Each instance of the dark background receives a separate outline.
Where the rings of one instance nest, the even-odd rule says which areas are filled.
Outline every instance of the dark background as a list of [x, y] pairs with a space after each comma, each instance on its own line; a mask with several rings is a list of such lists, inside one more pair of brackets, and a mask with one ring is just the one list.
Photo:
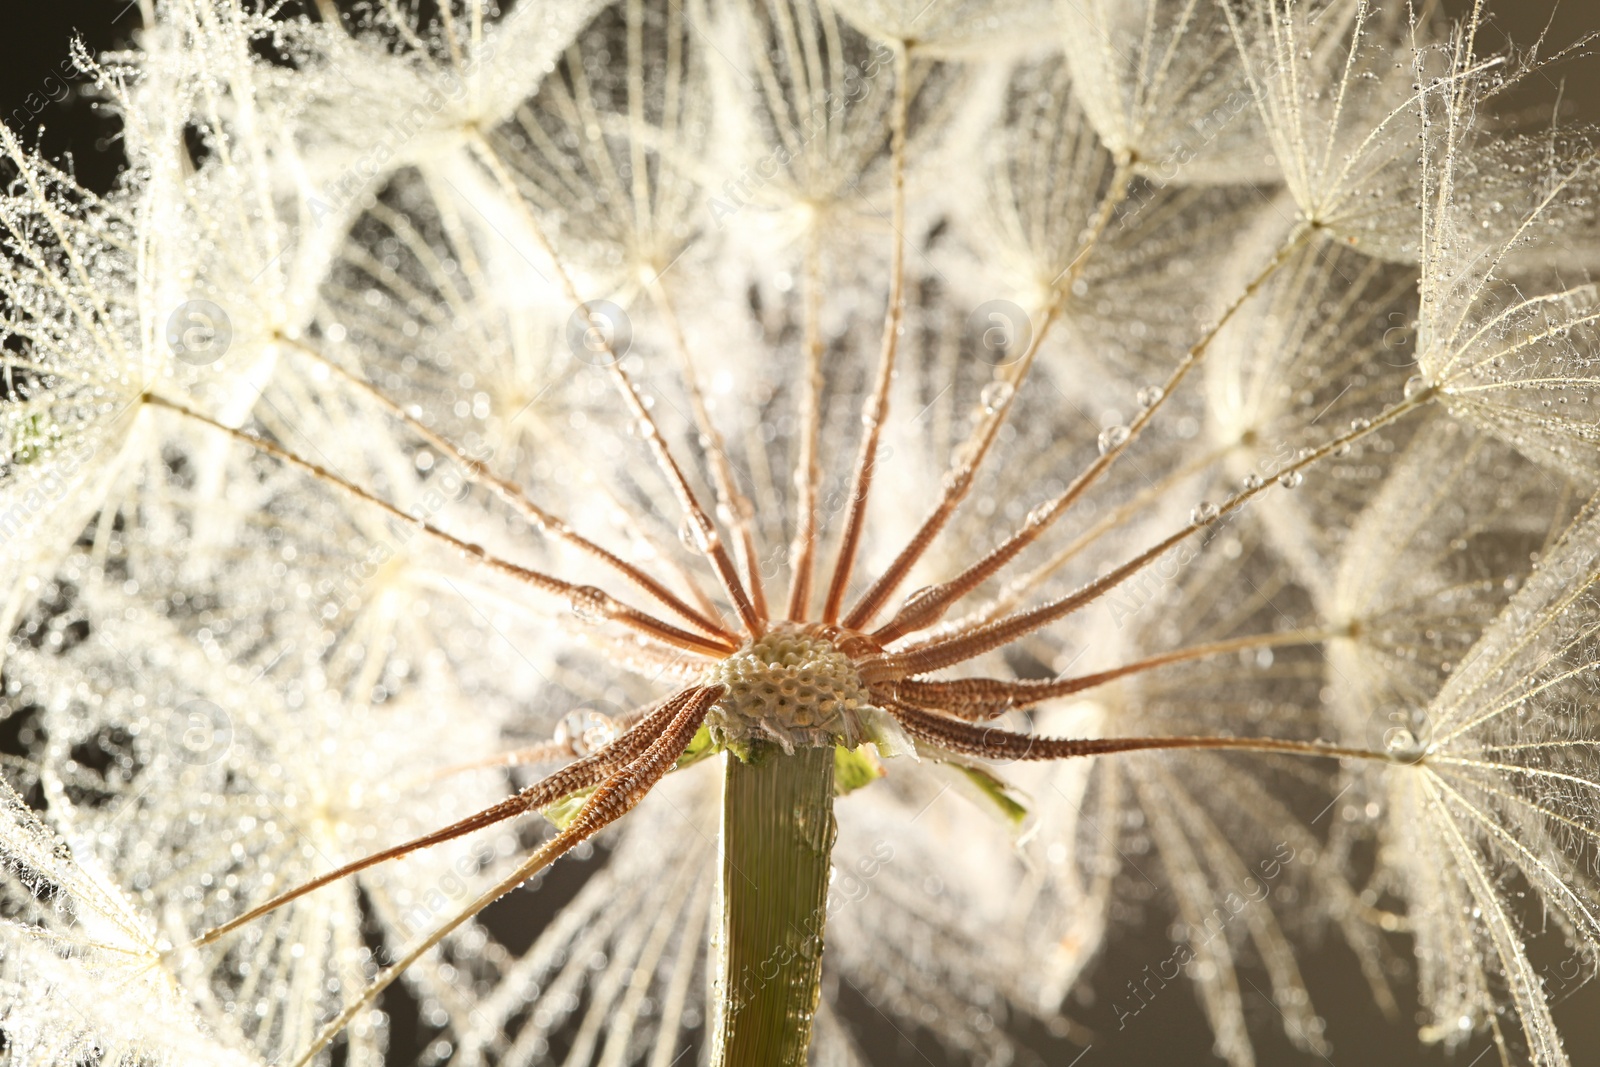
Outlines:
[[[127, 0], [0, 0], [8, 9], [0, 44], [0, 116], [26, 145], [69, 164], [83, 185], [102, 191], [110, 188], [123, 161], [115, 125], [70, 73], [69, 42], [79, 36], [94, 53], [127, 45], [140, 24], [138, 5]], [[1094, 979], [1102, 999], [1073, 1013], [1098, 1032], [1088, 1052], [1040, 1033], [1023, 1062], [1078, 1067], [1220, 1063], [1209, 1054], [1210, 1037], [1193, 994], [1179, 985], [1155, 1000], [1132, 1027], [1119, 1032], [1109, 1005], [1145, 962], [1163, 959], [1171, 949], [1159, 928], [1115, 933]], [[1341, 948], [1313, 949], [1301, 960], [1316, 1003], [1327, 1020], [1335, 1065], [1488, 1067], [1499, 1060], [1490, 1044], [1482, 1039], [1454, 1057], [1418, 1046], [1412, 1026], [1383, 1018], [1373, 1006], [1353, 959]], [[1562, 123], [1600, 122], [1600, 59], [1583, 55], [1540, 72], [1499, 104], [1503, 114], [1522, 123], [1547, 123], [1559, 98]], [[1549, 22], [1546, 55], [1600, 28], [1600, 0], [1572, 0], [1557, 7], [1548, 0], [1509, 2], [1486, 32], [1485, 49], [1499, 47], [1508, 37], [1527, 48]], [[949, 1061], [929, 1034], [901, 1025], [897, 1032], [867, 1003], [844, 1002], [853, 1029], [875, 1063], [941, 1066]], [[1568, 992], [1556, 1009], [1574, 1064], [1600, 1063], [1600, 988], [1591, 985]], [[1293, 1052], [1274, 1023], [1275, 1008], [1264, 998], [1251, 993], [1248, 1001], [1262, 1066], [1319, 1064], [1319, 1056]], [[396, 1054], [407, 1039], [404, 1007], [386, 1003], [394, 1015]], [[1445, 7], [1458, 12], [1467, 6], [1458, 2]]]

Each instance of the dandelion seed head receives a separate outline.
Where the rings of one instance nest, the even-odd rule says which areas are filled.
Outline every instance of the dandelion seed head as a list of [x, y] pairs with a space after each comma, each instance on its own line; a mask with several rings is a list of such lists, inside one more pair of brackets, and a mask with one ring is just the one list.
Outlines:
[[[671, 1063], [724, 1008], [705, 980], [723, 958], [724, 802], [716, 772], [831, 748], [838, 814], [812, 1050], [820, 1062], [859, 1063], [857, 996], [971, 1063], [1026, 1057], [1036, 1036], [1088, 1044], [1145, 1008], [1101, 983], [1114, 930], [1137, 923], [1161, 932], [1163, 982], [1183, 973], [1229, 1067], [1257, 1062], [1247, 980], [1271, 1000], [1296, 1048], [1329, 1054], [1300, 935], [1337, 934], [1385, 1011], [1406, 1001], [1394, 953], [1412, 954], [1424, 1041], [1522, 1043], [1539, 1067], [1566, 1062], [1534, 960], [1534, 901], [1583, 960], [1595, 957], [1593, 698], [1594, 289], [1582, 277], [1594, 184], [1581, 137], [1559, 131], [1498, 146], [1486, 106], [1501, 81], [1532, 70], [1392, 4], [790, 2], [371, 5], [314, 19], [223, 0], [162, 0], [137, 46], [97, 70], [134, 162], [116, 193], [95, 199], [7, 135], [10, 186], [0, 206], [0, 486], [9, 634], [0, 714], [18, 738], [0, 818], [0, 1028], [18, 1062], [74, 1062], [123, 1049], [153, 1064], [292, 1062], [332, 1054], [356, 1065], [399, 1061], [406, 1037], [385, 1020], [414, 1007], [427, 1056], [464, 1062]], [[277, 894], [434, 830], [447, 836], [286, 899]], [[590, 833], [551, 878], [521, 866], [577, 829]]]
[[728, 691], [712, 711], [711, 729], [728, 743], [748, 745], [751, 741], [776, 740], [787, 749], [796, 744], [846, 744], [853, 748], [861, 736], [860, 717], [871, 710], [871, 699], [854, 663], [817, 630], [781, 625], [716, 666], [711, 677]]

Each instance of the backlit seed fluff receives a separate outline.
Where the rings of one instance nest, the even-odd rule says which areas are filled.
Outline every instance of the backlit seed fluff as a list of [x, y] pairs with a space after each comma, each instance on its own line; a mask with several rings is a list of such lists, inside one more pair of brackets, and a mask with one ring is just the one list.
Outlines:
[[[1516, 131], [1508, 101], [1586, 57], [1554, 40], [1499, 46], [1482, 5], [1450, 18], [1388, 0], [623, 0], [388, 3], [144, 0], [126, 50], [77, 60], [120, 131], [127, 164], [111, 190], [89, 192], [22, 129], [0, 131], [0, 1057], [19, 1066], [727, 1065], [884, 1062], [904, 1040], [932, 1064], [1123, 1063], [1185, 1024], [1182, 1063], [1341, 1062], [1359, 1046], [1441, 1044], [1461, 1061], [1560, 1067], [1594, 1058], [1558, 1009], [1600, 960], [1600, 735], [1593, 712], [1600, 659], [1600, 368], [1595, 135], [1559, 111]], [[812, 897], [777, 950], [730, 971], [762, 910], [738, 857], [769, 859]], [[766, 775], [802, 765], [815, 795], [738, 809]], [[752, 1039], [727, 1020], [792, 984], [797, 1007]], [[1389, 1030], [1323, 995], [1333, 977], [1362, 986]], [[797, 845], [776, 858], [737, 838], [750, 827]]]

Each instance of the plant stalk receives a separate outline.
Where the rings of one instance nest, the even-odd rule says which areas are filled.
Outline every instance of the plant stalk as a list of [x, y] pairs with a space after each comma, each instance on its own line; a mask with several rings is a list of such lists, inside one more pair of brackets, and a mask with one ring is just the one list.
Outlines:
[[769, 745], [746, 762], [726, 752], [716, 917], [712, 935], [712, 1067], [805, 1067], [819, 995], [831, 852], [837, 834], [833, 811], [835, 755], [832, 746], [800, 748], [791, 756]]

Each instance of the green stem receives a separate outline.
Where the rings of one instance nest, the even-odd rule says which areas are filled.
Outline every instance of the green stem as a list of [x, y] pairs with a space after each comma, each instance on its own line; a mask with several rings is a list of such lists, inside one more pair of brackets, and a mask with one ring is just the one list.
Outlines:
[[835, 754], [832, 747], [802, 748], [790, 756], [769, 747], [745, 763], [729, 752], [725, 760], [717, 918], [713, 933], [713, 1067], [804, 1067], [819, 993], [831, 850], [837, 834], [833, 811]]

